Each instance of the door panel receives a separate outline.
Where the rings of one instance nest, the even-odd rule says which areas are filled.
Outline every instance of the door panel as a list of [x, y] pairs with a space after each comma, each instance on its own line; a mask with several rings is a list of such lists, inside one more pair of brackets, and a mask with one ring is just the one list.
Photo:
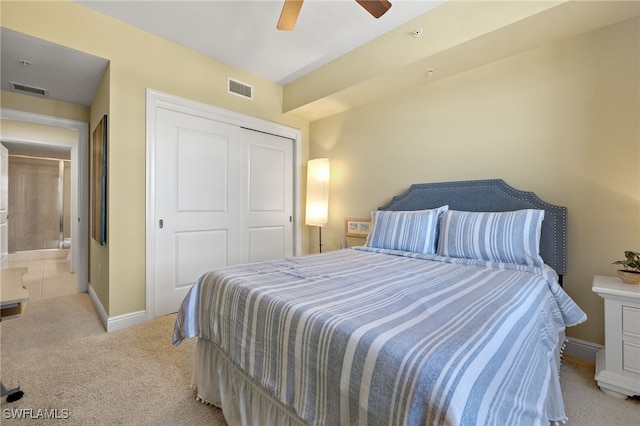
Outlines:
[[249, 148], [250, 175], [249, 196], [249, 211], [254, 212], [271, 212], [269, 211], [282, 212], [285, 208], [285, 177], [284, 173], [285, 151], [279, 147], [273, 148], [268, 146], [258, 145], [254, 143]]
[[229, 172], [227, 162], [229, 153], [228, 146], [229, 141], [227, 135], [209, 134], [202, 134], [186, 129], [178, 129], [177, 144], [177, 157], [178, 161], [177, 170], [178, 205], [178, 211], [224, 212], [227, 208], [227, 176]]
[[283, 225], [278, 227], [258, 227], [249, 229], [249, 262], [255, 262], [284, 257], [285, 251], [284, 243], [285, 239], [285, 231]]
[[174, 269], [176, 273], [174, 284], [175, 288], [189, 287], [196, 282], [202, 272], [211, 269], [211, 265], [215, 265], [222, 266], [227, 264], [228, 253], [226, 249], [228, 245], [227, 230], [217, 230], [215, 231], [187, 232], [175, 232], [175, 245], [176, 250], [175, 265]]

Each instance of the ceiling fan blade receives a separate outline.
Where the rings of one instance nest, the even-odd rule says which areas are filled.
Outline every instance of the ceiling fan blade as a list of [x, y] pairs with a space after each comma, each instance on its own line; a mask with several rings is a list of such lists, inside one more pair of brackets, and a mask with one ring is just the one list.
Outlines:
[[277, 30], [293, 30], [296, 24], [299, 13], [302, 6], [303, 0], [285, 0], [285, 1], [277, 26]]
[[358, 4], [359, 4], [373, 16], [377, 19], [386, 13], [393, 5], [387, 0], [356, 0]]

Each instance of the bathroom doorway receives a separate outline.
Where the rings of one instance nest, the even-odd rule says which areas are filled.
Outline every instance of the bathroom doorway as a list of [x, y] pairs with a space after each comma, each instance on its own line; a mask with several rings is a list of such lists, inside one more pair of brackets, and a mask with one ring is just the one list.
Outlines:
[[62, 146], [45, 146], [34, 144], [3, 143], [8, 150], [8, 217], [10, 224], [8, 231], [8, 267], [26, 267], [28, 271], [23, 280], [24, 285], [29, 289], [31, 301], [75, 294], [77, 290], [77, 274], [71, 270], [71, 167], [70, 148]]
[[[24, 178], [10, 196], [12, 201], [18, 196], [16, 207], [22, 202], [31, 198], [36, 191], [28, 188], [27, 182], [35, 180], [48, 192], [55, 195], [36, 195], [36, 199], [49, 197], [48, 207], [22, 207], [22, 211], [14, 213], [13, 203], [9, 203], [8, 234], [12, 234], [8, 260], [13, 266], [22, 266], [13, 262], [34, 262], [32, 277], [25, 276], [25, 284], [30, 277], [34, 279], [35, 292], [31, 291], [31, 299], [39, 292], [46, 296], [39, 288], [42, 279], [49, 276], [56, 287], [61, 287], [63, 282], [73, 281], [77, 284], [75, 292], [88, 292], [88, 160], [88, 123], [72, 120], [0, 108], [1, 133], [0, 140], [8, 149], [11, 160], [38, 164], [39, 170], [34, 176]], [[40, 216], [41, 209], [54, 211], [55, 216], [39, 220], [57, 224], [52, 227], [37, 226], [48, 230], [29, 238], [35, 245], [16, 239], [12, 232], [14, 216]], [[58, 192], [58, 184], [71, 190]], [[64, 212], [61, 218], [58, 212], [59, 203]]]

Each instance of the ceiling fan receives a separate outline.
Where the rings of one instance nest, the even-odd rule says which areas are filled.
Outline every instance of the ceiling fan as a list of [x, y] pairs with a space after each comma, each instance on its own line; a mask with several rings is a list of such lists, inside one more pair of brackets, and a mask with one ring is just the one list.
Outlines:
[[[284, 4], [277, 26], [277, 30], [293, 30], [295, 26], [300, 10], [302, 6], [303, 0], [285, 0]], [[387, 0], [354, 0], [359, 4], [373, 16], [377, 19], [379, 18], [391, 8], [392, 4]]]

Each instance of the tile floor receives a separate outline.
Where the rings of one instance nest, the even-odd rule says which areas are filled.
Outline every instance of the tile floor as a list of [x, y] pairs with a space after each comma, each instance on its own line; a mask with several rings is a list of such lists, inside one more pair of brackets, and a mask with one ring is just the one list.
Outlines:
[[44, 299], [61, 296], [75, 294], [77, 291], [77, 273], [70, 273], [70, 263], [67, 259], [69, 250], [65, 249], [61, 250], [42, 250], [18, 252], [9, 254], [8, 263], [9, 268], [18, 267], [27, 267], [28, 271], [23, 278], [23, 283], [29, 291], [30, 298], [29, 302], [36, 302]]

